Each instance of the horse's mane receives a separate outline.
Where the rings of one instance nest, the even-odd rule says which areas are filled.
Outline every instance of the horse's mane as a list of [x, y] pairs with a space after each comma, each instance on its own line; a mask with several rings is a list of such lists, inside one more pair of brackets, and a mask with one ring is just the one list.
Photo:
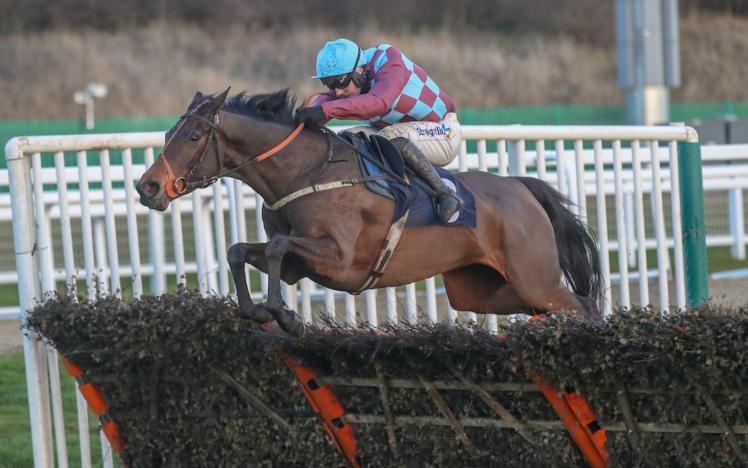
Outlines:
[[249, 116], [263, 120], [272, 121], [289, 124], [294, 124], [293, 112], [295, 107], [295, 98], [289, 94], [288, 88], [271, 93], [248, 95], [243, 91], [227, 99], [223, 107], [223, 110], [237, 114]]

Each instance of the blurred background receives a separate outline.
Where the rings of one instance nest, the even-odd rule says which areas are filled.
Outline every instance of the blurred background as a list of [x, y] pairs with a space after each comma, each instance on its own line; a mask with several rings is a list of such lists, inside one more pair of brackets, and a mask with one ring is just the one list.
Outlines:
[[[210, 94], [231, 85], [233, 91], [266, 92], [288, 87], [300, 99], [320, 86], [311, 77], [316, 53], [325, 41], [342, 36], [356, 40], [363, 48], [383, 42], [394, 44], [430, 73], [457, 103], [463, 123], [608, 124], [626, 122], [625, 93], [619, 84], [616, 41], [616, 2], [595, 0], [450, 0], [376, 1], [288, 0], [281, 9], [276, 2], [252, 0], [153, 0], [94, 1], [90, 0], [0, 0], [0, 117], [3, 140], [10, 134], [64, 133], [86, 131], [83, 97], [80, 93], [92, 82], [106, 86], [105, 96], [95, 97], [96, 131], [165, 130], [184, 109], [197, 89]], [[679, 121], [748, 118], [748, 2], [744, 0], [682, 0], [678, 1], [681, 82], [671, 90], [671, 119]]]

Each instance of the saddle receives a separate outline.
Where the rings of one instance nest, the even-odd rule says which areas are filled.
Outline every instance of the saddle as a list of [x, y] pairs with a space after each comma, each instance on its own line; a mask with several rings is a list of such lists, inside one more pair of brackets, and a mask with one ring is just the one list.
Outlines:
[[[398, 219], [404, 212], [409, 211], [406, 227], [417, 227], [429, 225], [442, 225], [435, 213], [431, 190], [424, 188], [429, 186], [406, 166], [402, 156], [395, 146], [387, 139], [378, 135], [368, 135], [363, 132], [352, 133], [344, 131], [339, 134], [355, 148], [360, 169], [363, 177], [381, 176], [384, 172], [377, 164], [386, 168], [401, 178], [400, 180], [384, 177], [366, 181], [365, 185], [370, 191], [394, 201], [395, 205], [394, 220]], [[450, 172], [436, 166], [436, 173], [454, 187], [456, 191], [465, 203], [457, 221], [449, 224], [453, 226], [476, 227], [474, 195]]]
[[[372, 162], [373, 161], [386, 168], [398, 176], [404, 179], [406, 175], [405, 164], [401, 154], [389, 140], [379, 135], [368, 135], [363, 132], [355, 133], [344, 131], [338, 134], [355, 147], [359, 165], [363, 177], [375, 176], [383, 173], [382, 169]], [[368, 189], [377, 194], [390, 199], [395, 200], [392, 190], [391, 182], [385, 178], [381, 178], [364, 182]], [[362, 153], [367, 156], [362, 157]]]

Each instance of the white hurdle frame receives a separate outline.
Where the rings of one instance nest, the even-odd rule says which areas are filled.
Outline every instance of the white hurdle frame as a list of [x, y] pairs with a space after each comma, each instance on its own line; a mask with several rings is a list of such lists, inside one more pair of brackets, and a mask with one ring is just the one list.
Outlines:
[[[170, 212], [172, 263], [168, 265], [164, 216], [139, 206], [132, 186], [146, 167], [132, 163], [132, 150], [145, 150], [146, 166], [152, 163], [165, 138], [162, 132], [13, 138], [6, 146], [22, 322], [31, 308], [62, 281], [68, 290], [75, 291], [79, 277], [85, 277], [87, 296], [93, 298], [107, 291], [121, 295], [121, 275], [130, 275], [133, 297], [143, 295], [143, 277], [149, 275], [151, 294], [164, 293], [169, 279], [185, 285], [187, 273], [197, 273], [200, 294], [232, 295], [224, 254], [228, 230], [230, 242], [247, 241], [246, 210], [254, 211], [257, 229], [255, 241], [266, 241], [259, 208], [263, 200], [244, 185], [229, 179], [191, 195], [196, 260], [187, 262], [181, 216], [189, 213], [186, 200], [172, 202]], [[588, 219], [587, 199], [593, 196], [596, 213], [606, 297], [605, 314], [609, 313], [612, 305], [611, 284], [618, 282], [619, 304], [630, 306], [629, 280], [637, 280], [640, 303], [650, 303], [649, 276], [657, 277], [658, 306], [664, 313], [672, 306], [682, 308], [686, 304], [680, 217], [677, 142], [698, 142], [696, 131], [686, 126], [655, 127], [583, 126], [465, 126], [459, 156], [448, 168], [456, 170], [490, 170], [502, 175], [527, 175], [542, 178], [575, 201], [579, 216]], [[424, 281], [421, 293], [415, 283], [401, 288], [386, 288], [382, 298], [376, 290], [366, 292], [359, 302], [347, 294], [324, 289], [308, 280], [283, 290], [288, 302], [298, 308], [305, 322], [320, 320], [313, 308], [313, 302], [324, 308], [322, 314], [350, 326], [373, 326], [422, 323], [479, 321], [475, 313], [455, 311], [448, 305], [439, 310], [441, 293], [433, 277]], [[35, 467], [67, 466], [57, 355], [35, 336], [25, 335], [24, 349]], [[78, 414], [83, 466], [92, 466], [86, 405], [78, 394]], [[52, 212], [59, 219], [63, 264], [55, 266], [50, 229]], [[117, 222], [124, 214], [127, 225], [129, 262], [122, 262], [117, 241]], [[82, 239], [82, 272], [75, 262], [71, 220], [80, 219]], [[259, 301], [267, 291], [267, 278], [262, 274], [250, 293]], [[59, 183], [55, 192], [45, 191], [40, 183], [51, 170]], [[139, 245], [139, 232], [148, 232], [149, 259], [144, 262]], [[611, 240], [606, 200], [612, 194], [615, 240]], [[670, 192], [670, 233], [666, 232], [663, 192]], [[657, 249], [656, 269], [650, 271], [646, 257], [646, 249]], [[618, 272], [611, 272], [607, 250], [617, 249]], [[76, 154], [77, 168], [65, 167], [64, 151]], [[122, 152], [122, 167], [109, 164], [110, 151]], [[111, 466], [111, 450], [102, 439], [103, 464]], [[493, 331], [498, 329], [497, 316], [487, 316], [484, 326]], [[477, 156], [467, 154], [467, 141], [476, 141]], [[671, 299], [667, 284], [672, 271], [676, 293]], [[88, 166], [88, 156], [100, 159], [98, 168]], [[646, 210], [644, 193], [650, 193], [652, 210]], [[645, 236], [647, 225], [656, 231], [653, 240]], [[732, 201], [735, 213], [742, 212], [742, 202]], [[113, 188], [113, 183], [125, 181], [125, 190]], [[41, 163], [50, 156], [54, 167], [48, 168]], [[102, 190], [91, 190], [90, 183], [102, 183]], [[496, 151], [488, 152], [488, 141], [496, 142]], [[147, 231], [138, 230], [141, 222], [148, 222]], [[79, 190], [69, 190], [69, 183], [78, 183]], [[229, 226], [224, 226], [224, 212], [228, 211]], [[671, 266], [668, 252], [672, 247], [674, 255]], [[256, 283], [257, 271], [250, 268]], [[627, 197], [633, 206], [627, 210]]]

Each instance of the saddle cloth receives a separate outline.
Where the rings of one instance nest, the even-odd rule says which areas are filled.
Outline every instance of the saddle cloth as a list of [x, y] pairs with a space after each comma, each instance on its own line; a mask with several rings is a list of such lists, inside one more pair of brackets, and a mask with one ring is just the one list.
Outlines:
[[[370, 191], [395, 202], [395, 212], [392, 220], [398, 220], [406, 210], [410, 210], [405, 228], [435, 225], [442, 225], [436, 214], [432, 197], [423, 187], [428, 185], [404, 165], [402, 157], [392, 143], [382, 136], [357, 133], [342, 132], [341, 136], [347, 139], [356, 148], [359, 165], [363, 177], [381, 175], [384, 171], [379, 167], [360, 154], [362, 153], [401, 177], [406, 173], [412, 182], [409, 186], [392, 178], [384, 178], [367, 181], [365, 184]], [[449, 171], [435, 167], [439, 176], [458, 193], [464, 202], [464, 206], [448, 224], [448, 226], [476, 227], [475, 197], [462, 182]]]

